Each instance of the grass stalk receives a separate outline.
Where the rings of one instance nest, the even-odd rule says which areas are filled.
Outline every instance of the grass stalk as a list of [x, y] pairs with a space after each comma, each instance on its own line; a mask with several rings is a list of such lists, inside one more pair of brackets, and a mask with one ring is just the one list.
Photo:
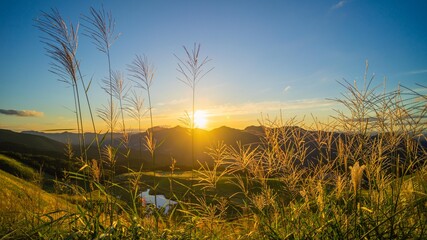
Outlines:
[[[130, 66], [129, 64], [129, 70], [132, 74], [131, 76], [135, 79], [134, 81], [137, 85], [139, 87], [146, 91], [148, 100], [148, 109], [150, 121], [150, 127], [151, 128], [147, 129], [146, 142], [145, 146], [149, 151], [151, 156], [153, 172], [153, 176], [152, 180], [153, 182], [152, 189], [154, 193], [155, 197], [155, 204], [157, 208], [157, 199], [156, 166], [156, 151], [157, 145], [156, 141], [154, 137], [154, 128], [152, 107], [151, 94], [151, 89], [155, 74], [154, 66], [151, 64], [146, 56], [142, 57], [138, 54]], [[158, 222], [156, 216], [156, 230], [158, 227]]]
[[[209, 72], [213, 70], [213, 68], [206, 70], [205, 67], [211, 60], [207, 57], [203, 58], [199, 57], [201, 45], [194, 43], [193, 49], [190, 52], [184, 45], [183, 47], [185, 54], [185, 58], [181, 58], [176, 55], [174, 56], [177, 58], [178, 62], [177, 70], [180, 75], [177, 79], [183, 83], [191, 89], [192, 93], [192, 107], [191, 130], [191, 148], [192, 168], [193, 172], [195, 169], [195, 111], [196, 89], [197, 85]], [[194, 179], [194, 173], [192, 175], [192, 183]]]
[[[81, 25], [87, 30], [84, 34], [90, 38], [91, 38], [93, 42], [99, 51], [103, 52], [107, 56], [108, 68], [109, 90], [109, 101], [113, 103], [113, 80], [111, 62], [110, 49], [112, 45], [119, 36], [120, 35], [115, 33], [115, 21], [111, 13], [112, 12], [106, 12], [102, 6], [101, 9], [97, 10], [91, 6], [89, 16], [85, 15], [82, 16], [83, 20], [86, 23]], [[113, 121], [113, 104], [110, 104], [110, 121]], [[110, 128], [110, 145], [113, 145], [113, 129]]]

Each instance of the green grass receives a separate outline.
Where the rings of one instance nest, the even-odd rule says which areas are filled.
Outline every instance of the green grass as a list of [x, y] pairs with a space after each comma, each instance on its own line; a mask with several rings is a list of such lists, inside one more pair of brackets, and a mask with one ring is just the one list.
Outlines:
[[0, 167], [2, 170], [7, 172], [11, 174], [22, 178], [27, 180], [31, 180], [40, 181], [41, 177], [39, 173], [37, 172], [32, 168], [23, 164], [12, 158], [6, 156], [2, 154], [0, 154]]
[[[156, 171], [156, 184], [157, 194], [162, 194], [171, 199], [176, 200], [186, 195], [190, 190], [190, 186], [198, 184], [197, 178], [198, 179], [202, 176], [196, 173], [194, 174], [190, 171], [176, 171], [172, 176], [170, 172], [162, 171]], [[230, 175], [221, 178], [218, 183], [218, 191], [205, 193], [207, 191], [202, 191], [200, 186], [194, 186], [194, 194], [197, 195], [207, 194], [212, 195], [216, 195], [220, 197], [228, 197], [236, 193], [238, 189], [235, 185], [228, 184], [236, 178]], [[153, 175], [152, 171], [141, 172], [140, 185], [140, 190], [152, 189]], [[132, 174], [124, 174], [118, 175], [115, 179], [115, 181], [125, 188], [128, 187], [127, 183], [136, 174]], [[121, 195], [126, 196], [125, 192], [118, 190]], [[155, 194], [151, 190], [149, 194]], [[195, 180], [191, 180], [194, 175]]]
[[0, 182], [2, 186], [0, 189], [0, 235], [5, 239], [28, 238], [35, 237], [39, 232], [46, 234], [49, 228], [44, 228], [36, 229], [40, 226], [43, 226], [59, 219], [66, 214], [72, 212], [75, 207], [74, 205], [53, 194], [43, 191], [39, 186], [0, 170]]

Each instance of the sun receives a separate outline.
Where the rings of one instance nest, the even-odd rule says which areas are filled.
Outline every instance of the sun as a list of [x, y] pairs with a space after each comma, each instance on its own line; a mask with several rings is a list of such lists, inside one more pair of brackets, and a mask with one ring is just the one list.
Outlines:
[[206, 128], [207, 122], [207, 115], [206, 111], [201, 110], [197, 110], [194, 114], [194, 123], [196, 128]]

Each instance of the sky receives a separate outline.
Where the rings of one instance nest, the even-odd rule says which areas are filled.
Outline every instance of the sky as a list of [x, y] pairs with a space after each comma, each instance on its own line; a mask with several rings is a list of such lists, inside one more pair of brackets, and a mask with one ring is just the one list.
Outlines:
[[[312, 115], [325, 120], [341, 107], [329, 99], [338, 98], [345, 90], [338, 82], [348, 81], [363, 84], [365, 61], [369, 62], [369, 76], [375, 75], [375, 82], [379, 84], [386, 78], [388, 89], [396, 89], [399, 83], [411, 88], [416, 88], [416, 83], [425, 84], [427, 75], [427, 1], [361, 0], [283, 1], [222, 0], [208, 1], [104, 1], [2, 0], [0, 4], [0, 80], [0, 128], [18, 131], [29, 130], [76, 129], [72, 89], [64, 83], [57, 81], [58, 77], [49, 72], [51, 60], [46, 54], [45, 46], [39, 41], [42, 34], [35, 26], [34, 20], [40, 17], [42, 11], [49, 12], [55, 7], [68, 23], [79, 24], [82, 15], [89, 15], [89, 7], [111, 11], [116, 23], [115, 29], [120, 35], [111, 48], [111, 62], [113, 70], [122, 71], [129, 86], [134, 85], [128, 69], [136, 55], [146, 55], [156, 70], [151, 92], [153, 106], [154, 124], [172, 127], [179, 124], [186, 111], [191, 112], [192, 94], [190, 89], [178, 80], [177, 57], [185, 58], [184, 46], [191, 49], [194, 43], [201, 43], [201, 56], [211, 59], [206, 68], [215, 68], [198, 83], [196, 90], [196, 109], [204, 114], [207, 130], [225, 125], [241, 129], [250, 125], [258, 125], [258, 121], [268, 116], [272, 118], [279, 115], [309, 119]], [[102, 81], [108, 74], [108, 63], [105, 55], [96, 49], [80, 28], [77, 55], [86, 82], [92, 81], [89, 96], [95, 116], [100, 108], [108, 103], [108, 96], [102, 89]], [[84, 106], [85, 130], [90, 131], [88, 113]], [[97, 129], [107, 129], [106, 124], [96, 116]], [[126, 127], [136, 128], [137, 124], [126, 116]], [[146, 92], [139, 88], [133, 88], [146, 99]], [[148, 118], [144, 118], [143, 125], [148, 127]]]

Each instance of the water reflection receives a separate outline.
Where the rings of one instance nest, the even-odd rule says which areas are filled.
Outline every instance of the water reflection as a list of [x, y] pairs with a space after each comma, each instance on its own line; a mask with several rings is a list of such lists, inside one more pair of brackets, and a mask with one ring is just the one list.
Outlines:
[[149, 193], [149, 189], [148, 189], [144, 192], [142, 192], [138, 195], [144, 200], [146, 204], [155, 204], [155, 196], [157, 196], [157, 208], [164, 208], [164, 214], [166, 214], [169, 212], [170, 208], [177, 204], [177, 202], [166, 198], [164, 195], [150, 195]]

